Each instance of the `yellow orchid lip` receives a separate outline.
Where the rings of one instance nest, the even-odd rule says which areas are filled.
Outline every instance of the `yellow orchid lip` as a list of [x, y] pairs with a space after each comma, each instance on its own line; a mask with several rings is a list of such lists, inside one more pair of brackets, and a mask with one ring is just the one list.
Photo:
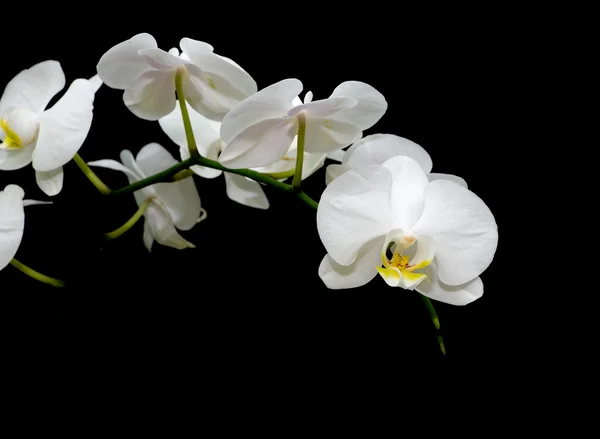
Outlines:
[[[408, 256], [394, 252], [389, 260], [385, 251], [392, 246], [386, 245], [383, 249], [381, 255], [382, 265], [375, 268], [389, 286], [400, 286], [409, 289], [413, 289], [422, 281], [429, 277], [423, 273], [414, 273], [415, 270], [429, 266], [433, 259], [424, 260], [411, 265]], [[410, 240], [406, 240], [411, 245], [415, 242], [414, 238]]]

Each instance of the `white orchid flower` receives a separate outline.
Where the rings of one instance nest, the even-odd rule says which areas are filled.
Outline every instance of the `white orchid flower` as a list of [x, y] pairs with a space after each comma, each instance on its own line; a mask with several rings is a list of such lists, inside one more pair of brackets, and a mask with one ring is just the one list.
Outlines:
[[350, 81], [340, 84], [327, 99], [312, 101], [312, 93], [308, 91], [303, 104], [296, 99], [304, 87], [298, 79], [285, 79], [268, 87], [250, 96], [229, 112], [223, 120], [220, 134], [227, 147], [219, 158], [220, 163], [231, 168], [254, 168], [268, 165], [285, 156], [298, 132], [301, 117], [306, 121], [304, 150], [309, 153], [324, 154], [346, 147], [362, 137], [362, 131], [371, 127], [382, 117], [388, 107], [383, 95], [369, 85], [361, 82]]
[[[216, 161], [226, 145], [220, 138], [220, 122], [212, 121], [190, 108], [189, 115], [198, 150], [202, 156]], [[269, 202], [260, 184], [243, 176], [229, 173], [224, 173], [227, 194], [230, 199], [246, 206], [261, 209], [269, 209]], [[159, 120], [160, 126], [172, 141], [180, 147], [180, 154], [182, 161], [190, 158], [181, 112], [177, 108], [172, 112]], [[252, 169], [260, 172], [269, 173], [286, 172], [294, 169], [296, 165], [296, 155], [297, 141], [295, 138], [286, 155], [269, 166]], [[323, 166], [326, 154], [312, 154], [306, 153], [304, 158], [303, 179], [308, 177], [318, 169]], [[210, 179], [220, 176], [223, 172], [219, 170], [196, 165], [190, 168], [199, 176]]]
[[126, 105], [136, 116], [148, 120], [157, 120], [169, 114], [175, 107], [176, 74], [179, 70], [182, 74], [182, 86], [186, 101], [198, 112], [211, 119], [221, 121], [228, 111], [244, 99], [257, 91], [256, 83], [247, 72], [231, 60], [213, 53], [213, 48], [210, 44], [184, 37], [179, 43], [183, 52], [180, 56], [177, 49], [166, 52], [158, 48], [156, 40], [149, 33], [140, 33], [130, 39], [116, 45], [104, 54], [97, 65], [97, 72], [105, 84], [112, 88], [124, 90], [123, 98]]
[[[185, 179], [180, 181], [152, 185], [135, 192], [134, 196], [138, 207], [150, 199], [151, 201], [144, 213], [144, 225], [143, 240], [147, 250], [151, 251], [154, 242], [177, 249], [194, 248], [195, 246], [180, 236], [176, 229], [187, 231], [191, 229], [206, 217], [206, 212], [202, 209], [199, 195], [192, 179]], [[110, 159], [89, 162], [88, 165], [120, 171], [126, 174], [131, 184], [162, 171], [178, 163], [167, 150], [157, 143], [150, 143], [142, 148], [135, 158], [129, 150], [123, 150], [120, 155], [121, 163]]]
[[340, 158], [341, 164], [333, 164], [328, 166], [326, 172], [326, 184], [328, 184], [334, 179], [348, 170], [366, 166], [377, 165], [381, 165], [390, 158], [397, 156], [406, 156], [415, 160], [427, 175], [429, 181], [441, 179], [453, 181], [467, 188], [467, 184], [465, 180], [455, 175], [438, 173], [431, 173], [433, 165], [431, 158], [425, 149], [416, 143], [405, 138], [390, 134], [372, 134], [361, 139], [348, 148]]
[[389, 285], [416, 290], [429, 298], [455, 305], [466, 305], [483, 295], [483, 284], [479, 276], [490, 264], [496, 251], [498, 238], [497, 226], [493, 214], [480, 198], [460, 184], [447, 180], [430, 181], [418, 162], [407, 156], [395, 156], [380, 165], [368, 166], [347, 171], [332, 181], [322, 194], [317, 213], [317, 224], [320, 237], [328, 253], [319, 267], [319, 275], [327, 287], [334, 289], [359, 287], [369, 282], [379, 273]]
[[0, 170], [15, 170], [23, 168], [33, 162], [38, 186], [49, 196], [57, 195], [63, 188], [63, 166], [72, 159], [81, 147], [89, 132], [93, 116], [93, 103], [95, 94], [102, 83], [97, 75], [90, 79], [76, 79], [65, 93], [51, 109], [45, 109], [49, 102], [65, 85], [65, 77], [59, 62], [50, 60], [39, 63], [17, 74], [7, 85], [0, 101]]
[[45, 202], [33, 200], [24, 200], [24, 192], [22, 188], [16, 185], [7, 185], [3, 191], [0, 191], [0, 270], [3, 270], [12, 260], [15, 256], [22, 240], [25, 220], [24, 207], [37, 204], [50, 204], [49, 202]]

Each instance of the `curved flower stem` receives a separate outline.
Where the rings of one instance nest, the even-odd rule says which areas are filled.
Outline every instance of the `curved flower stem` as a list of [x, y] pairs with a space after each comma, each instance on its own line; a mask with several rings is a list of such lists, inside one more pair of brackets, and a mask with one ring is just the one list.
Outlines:
[[280, 180], [281, 179], [286, 179], [295, 175], [295, 171], [294, 170], [290, 170], [290, 171], [279, 172], [273, 173], [262, 173], [263, 175], [268, 176], [272, 178]]
[[127, 222], [117, 229], [104, 235], [105, 240], [110, 240], [115, 239], [121, 236], [133, 227], [137, 222], [142, 217], [149, 205], [153, 198], [148, 198], [138, 209], [136, 212]]
[[194, 174], [194, 172], [190, 169], [186, 169], [179, 172], [173, 176], [173, 181], [177, 181], [185, 179], [193, 176]]
[[32, 278], [40, 282], [48, 284], [57, 287], [61, 288], [65, 286], [64, 281], [53, 278], [42, 274], [38, 272], [23, 264], [17, 260], [13, 258], [10, 262], [11, 265], [23, 273]]
[[110, 188], [98, 177], [81, 157], [77, 152], [73, 158], [73, 159], [73, 160], [81, 170], [84, 174], [90, 181], [103, 195], [107, 195], [111, 193]]
[[296, 165], [292, 186], [295, 191], [300, 191], [301, 186], [303, 165], [304, 153], [304, 148], [306, 128], [306, 119], [303, 113], [301, 111], [297, 116], [299, 122], [297, 146]]
[[253, 180], [273, 187], [284, 192], [295, 193], [297, 197], [315, 210], [319, 204], [313, 200], [304, 192], [296, 192], [291, 185], [283, 183], [274, 178], [265, 175], [249, 169], [230, 169], [225, 167], [216, 161], [199, 156], [197, 157], [192, 157], [177, 164], [161, 172], [138, 181], [130, 185], [114, 191], [110, 195], [122, 195], [129, 194], [154, 184], [164, 182], [172, 182], [175, 175], [184, 170], [194, 165], [199, 165], [247, 177]]
[[191, 157], [196, 157], [200, 155], [198, 151], [190, 120], [188, 111], [183, 90], [183, 75], [187, 73], [186, 68], [182, 67], [177, 70], [175, 80], [176, 90], [181, 112], [188, 146]]
[[429, 298], [421, 294], [419, 294], [425, 305], [427, 309], [432, 321], [438, 332], [436, 336], [441, 351], [445, 356], [446, 351], [442, 336], [440, 332], [440, 324], [439, 319], [434, 307]]

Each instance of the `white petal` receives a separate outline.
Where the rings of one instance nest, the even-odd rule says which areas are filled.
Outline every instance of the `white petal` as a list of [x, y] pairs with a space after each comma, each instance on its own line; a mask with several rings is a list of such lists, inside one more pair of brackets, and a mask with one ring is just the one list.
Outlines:
[[54, 170], [45, 172], [37, 171], [35, 173], [37, 183], [39, 187], [46, 195], [50, 196], [54, 196], [61, 192], [63, 185], [64, 174], [62, 166]]
[[148, 207], [144, 215], [153, 238], [160, 244], [177, 249], [193, 248], [196, 246], [189, 242], [179, 235], [168, 212], [155, 202], [151, 202]]
[[259, 183], [236, 174], [225, 173], [226, 189], [227, 194], [230, 199], [244, 205], [255, 208], [262, 209], [269, 209], [269, 202], [264, 192]]
[[344, 122], [326, 118], [319, 118], [310, 116], [306, 118], [305, 152], [314, 153], [325, 153], [345, 147], [356, 141], [362, 136], [362, 132], [357, 126]]
[[453, 305], [466, 305], [474, 301], [483, 295], [483, 283], [480, 276], [464, 284], [454, 286], [446, 285], [439, 280], [437, 272], [437, 262], [434, 258], [434, 262], [429, 267], [428, 278], [417, 286], [416, 290], [420, 293], [432, 299]]
[[319, 267], [319, 276], [328, 288], [333, 289], [342, 289], [359, 287], [365, 285], [377, 275], [377, 271], [376, 267], [381, 264], [381, 246], [384, 239], [380, 237], [369, 242], [363, 246], [358, 253], [355, 262], [347, 266], [340, 265], [333, 260], [329, 254], [324, 257]]
[[359, 104], [350, 109], [344, 110], [335, 116], [336, 119], [345, 121], [359, 126], [361, 130], [365, 130], [373, 126], [385, 114], [388, 105], [383, 95], [374, 88], [366, 83], [355, 81], [348, 81], [339, 85], [333, 92], [331, 97], [348, 96], [355, 98]]
[[179, 66], [188, 63], [178, 57], [163, 50], [158, 48], [149, 48], [147, 49], [142, 49], [138, 51], [138, 54], [143, 57], [150, 66], [155, 69], [160, 70], [169, 70], [177, 68]]
[[396, 156], [386, 161], [383, 166], [389, 169], [393, 177], [391, 196], [391, 207], [398, 222], [398, 227], [406, 231], [411, 230], [414, 225], [422, 215], [425, 189], [429, 184], [426, 174], [415, 160], [405, 156]]
[[422, 216], [413, 228], [413, 232], [426, 234], [435, 239], [436, 251], [436, 259], [438, 263], [438, 274], [441, 281], [449, 285], [459, 285], [471, 281], [482, 273], [490, 264], [497, 248], [498, 236], [497, 226], [493, 214], [484, 202], [472, 192], [456, 183], [445, 180], [436, 180], [427, 186], [424, 196], [424, 208]]
[[152, 70], [144, 73], [134, 80], [131, 84], [125, 91], [123, 98], [125, 105], [137, 116], [146, 120], [157, 120], [167, 115], [173, 111], [176, 103], [175, 90], [175, 72]]
[[347, 151], [343, 159], [343, 163], [352, 167], [375, 165], [380, 165], [389, 159], [395, 156], [407, 156], [417, 161], [427, 175], [432, 169], [432, 161], [430, 156], [427, 151], [417, 144], [405, 138], [389, 134], [374, 134], [365, 137], [352, 145]]
[[336, 114], [342, 110], [351, 108], [357, 105], [358, 102], [353, 98], [349, 97], [335, 97], [337, 98], [332, 98], [310, 102], [300, 105], [294, 107], [288, 111], [288, 116], [296, 116], [301, 110], [312, 117], [327, 117]]
[[[327, 155], [323, 153], [311, 153], [305, 152], [304, 156], [302, 172], [302, 180], [303, 180], [309, 177], [322, 167], [324, 166], [325, 160], [327, 157]], [[297, 157], [297, 149], [290, 149], [286, 155], [286, 156], [294, 165], [291, 169], [295, 169], [295, 164]]]
[[313, 93], [312, 91], [308, 91], [305, 95], [304, 99], [304, 103], [308, 103], [312, 102], [313, 98]]
[[4, 269], [10, 262], [16, 254], [23, 236], [24, 224], [23, 191], [19, 186], [13, 185], [8, 185], [0, 194], [0, 270]]
[[[198, 150], [202, 156], [206, 156], [209, 148], [213, 145], [213, 143], [220, 140], [219, 129], [220, 131], [220, 123], [209, 119], [201, 115], [192, 108], [188, 108], [189, 116]], [[175, 109], [168, 115], [159, 119], [159, 123], [162, 129], [173, 142], [182, 148], [188, 149], [187, 141], [181, 112], [178, 103]]]
[[88, 166], [93, 167], [99, 167], [113, 170], [120, 171], [126, 174], [129, 178], [135, 180], [133, 181], [138, 181], [144, 178], [125, 166], [121, 163], [114, 160], [105, 159], [103, 160], [93, 161], [87, 162]]
[[[158, 197], [170, 215], [175, 226], [181, 230], [189, 230], [194, 226], [201, 212], [201, 205], [200, 198], [193, 179], [188, 178], [180, 181], [169, 183], [161, 183], [154, 185]], [[152, 175], [165, 170], [178, 163], [167, 150], [157, 143], [150, 143], [142, 148], [136, 156], [136, 162], [145, 175]]]
[[266, 119], [251, 126], [245, 130], [232, 140], [225, 148], [219, 158], [219, 162], [227, 167], [234, 168], [250, 168], [264, 166], [276, 161], [285, 155], [293, 140], [294, 136], [296, 136], [298, 123], [296, 118], [281, 117], [283, 118]]
[[151, 252], [154, 241], [154, 236], [153, 238], [152, 230], [147, 220], [144, 221], [143, 237], [143, 241], [145, 246], [149, 252]]
[[340, 150], [335, 150], [330, 152], [327, 154], [327, 158], [340, 162], [342, 162], [343, 158], [345, 155], [346, 151], [342, 149], [338, 149]]
[[183, 76], [183, 88], [186, 100], [196, 111], [213, 120], [221, 122], [228, 112], [242, 101], [247, 96], [226, 79], [215, 73], [209, 73], [203, 72], [194, 65], [187, 65], [188, 74]]
[[348, 171], [331, 182], [326, 188], [322, 194], [317, 212], [317, 225], [319, 235], [328, 253], [338, 264], [347, 265], [353, 263], [359, 250], [368, 242], [376, 238], [385, 236], [389, 230], [394, 228], [395, 221], [390, 206], [390, 198], [392, 177], [388, 169], [384, 167], [378, 166]]
[[452, 181], [466, 188], [468, 188], [468, 186], [466, 182], [463, 178], [453, 175], [449, 174], [437, 173], [430, 173], [428, 176], [429, 181], [441, 180], [445, 180]]
[[205, 72], [212, 74], [216, 74], [228, 80], [234, 87], [239, 89], [246, 97], [257, 92], [257, 84], [249, 74], [238, 65], [227, 59], [209, 51], [201, 51], [203, 52], [192, 51], [192, 54], [185, 51], [192, 62]]
[[35, 142], [31, 143], [31, 144], [21, 148], [15, 149], [4, 149], [0, 148], [0, 170], [5, 170], [5, 171], [21, 169], [25, 167], [31, 163], [33, 158], [33, 154], [35, 147]]
[[129, 87], [134, 80], [143, 73], [151, 69], [144, 57], [138, 54], [139, 50], [158, 47], [156, 41], [150, 34], [142, 33], [136, 35], [130, 39], [116, 45], [107, 51], [101, 58], [97, 66], [97, 70], [98, 74], [104, 83], [109, 87], [123, 90]]
[[33, 153], [33, 167], [38, 171], [50, 171], [62, 166], [71, 160], [82, 146], [90, 130], [93, 117], [93, 103], [95, 95], [94, 87], [87, 79], [76, 79], [58, 102], [50, 109], [40, 115], [40, 127], [36, 147]]
[[[221, 175], [223, 171], [198, 165], [196, 165], [189, 167], [192, 171], [201, 177], [209, 179], [215, 178]], [[217, 160], [220, 152], [222, 149], [222, 144], [219, 139], [212, 144], [201, 154], [205, 157], [211, 160]], [[188, 147], [180, 147], [180, 151], [181, 161], [186, 160], [190, 158], [190, 153]]]
[[180, 40], [180, 47], [184, 53], [186, 53], [191, 59], [194, 57], [204, 53], [211, 52], [214, 50], [213, 46], [207, 43], [189, 38], [185, 37]]
[[43, 111], [51, 100], [65, 85], [65, 76], [59, 62], [51, 60], [38, 63], [30, 68], [22, 71], [15, 76], [6, 86], [0, 102], [0, 117], [9, 107], [18, 108], [25, 108], [37, 113]]
[[220, 133], [222, 140], [226, 143], [230, 143], [237, 136], [252, 125], [264, 120], [273, 118], [284, 117], [292, 106], [292, 101], [302, 90], [302, 83], [297, 79], [286, 79], [265, 88], [250, 96], [230, 111], [223, 120]]
[[100, 75], [94, 75], [93, 77], [89, 78], [89, 81], [94, 90], [94, 93], [96, 93], [102, 85], [103, 83], [99, 76]]
[[349, 166], [345, 165], [340, 165], [332, 164], [327, 167], [326, 172], [326, 184], [329, 185], [333, 180], [341, 175], [345, 172], [351, 169]]

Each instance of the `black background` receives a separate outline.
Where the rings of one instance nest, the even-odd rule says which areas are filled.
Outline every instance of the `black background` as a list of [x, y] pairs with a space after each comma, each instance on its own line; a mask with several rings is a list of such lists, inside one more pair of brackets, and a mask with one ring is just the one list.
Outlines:
[[[355, 290], [333, 291], [326, 289], [316, 274], [324, 252], [317, 233], [314, 210], [267, 187], [271, 208], [262, 212], [228, 200], [223, 177], [213, 180], [195, 179], [208, 219], [182, 235], [198, 248], [180, 251], [155, 244], [151, 254], [143, 247], [141, 222], [119, 240], [103, 244], [100, 235], [120, 225], [137, 210], [132, 196], [108, 200], [102, 197], [72, 162], [65, 167], [65, 187], [52, 206], [26, 207], [25, 236], [16, 258], [42, 272], [68, 281], [64, 291], [40, 284], [9, 266], [0, 273], [1, 314], [8, 327], [7, 336], [62, 345], [98, 343], [122, 353], [159, 344], [198, 354], [215, 367], [232, 368], [262, 364], [266, 354], [275, 359], [267, 368], [302, 362], [326, 375], [368, 364], [371, 371], [392, 372], [407, 364], [432, 365], [439, 370], [479, 370], [486, 366], [514, 360], [510, 345], [510, 320], [503, 316], [511, 300], [502, 277], [508, 247], [503, 240], [503, 226], [511, 212], [505, 183], [506, 169], [499, 165], [504, 140], [499, 136], [507, 120], [498, 116], [497, 103], [505, 97], [509, 67], [503, 61], [503, 42], [484, 31], [485, 19], [477, 27], [441, 26], [425, 17], [398, 16], [384, 9], [370, 17], [355, 13], [347, 19], [312, 14], [276, 20], [238, 14], [235, 21], [225, 24], [217, 18], [197, 22], [184, 14], [179, 27], [174, 16], [145, 19], [126, 14], [121, 19], [96, 17], [75, 25], [63, 18], [53, 22], [52, 31], [32, 31], [32, 37], [3, 47], [4, 64], [0, 74], [0, 84], [5, 84], [20, 71], [48, 58], [60, 61], [69, 83], [78, 77], [93, 77], [98, 60], [108, 48], [140, 32], [150, 32], [166, 51], [186, 36], [211, 43], [218, 54], [228, 56], [245, 68], [262, 88], [284, 78], [297, 77], [319, 99], [327, 97], [338, 84], [349, 79], [367, 82], [384, 94], [390, 107], [382, 120], [364, 134], [389, 133], [409, 138], [424, 147], [433, 158], [433, 171], [461, 175], [491, 209], [499, 226], [500, 242], [493, 264], [481, 275], [486, 289], [482, 298], [462, 308], [435, 302], [447, 346], [447, 357], [440, 355], [429, 318], [416, 293], [387, 287], [380, 278]], [[80, 153], [85, 160], [116, 159], [123, 148], [135, 153], [148, 142], [159, 142], [175, 155], [177, 150], [155, 122], [139, 120], [122, 104], [122, 92], [103, 86], [96, 96], [93, 126]], [[0, 187], [14, 182], [26, 190], [26, 198], [47, 200], [36, 184], [31, 166], [21, 170], [0, 173]], [[324, 167], [306, 182], [306, 191], [317, 201], [324, 187]], [[123, 174], [99, 169], [98, 174], [112, 189], [128, 184]]]

